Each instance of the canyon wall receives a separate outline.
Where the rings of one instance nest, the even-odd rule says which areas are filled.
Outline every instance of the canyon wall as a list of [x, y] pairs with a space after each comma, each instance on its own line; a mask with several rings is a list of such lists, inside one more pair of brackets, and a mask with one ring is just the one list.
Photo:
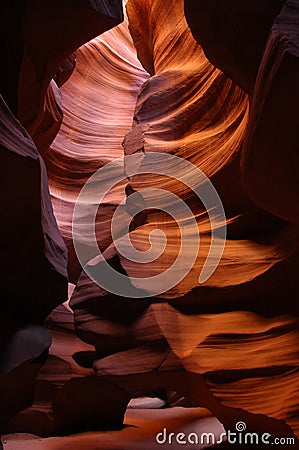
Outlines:
[[[122, 19], [119, 2], [112, 8], [99, 1], [101, 17], [84, 3], [70, 16], [68, 2], [59, 7], [53, 4], [44, 16], [44, 2], [33, 2], [25, 8], [23, 38], [12, 30], [16, 59], [8, 63], [14, 67], [15, 85], [4, 83], [4, 100], [1, 108], [3, 157], [6, 180], [2, 195], [6, 219], [3, 234], [7, 237], [4, 276], [16, 290], [15, 299], [28, 297], [27, 320], [41, 321], [56, 305], [66, 299], [66, 269], [74, 290], [70, 299], [76, 336], [96, 350], [86, 356], [89, 365], [97, 376], [124, 376], [122, 386], [126, 387], [126, 376], [133, 374], [148, 374], [146, 391], [155, 392], [154, 375], [156, 371], [186, 370], [203, 376], [209, 389], [223, 405], [282, 420], [298, 433], [298, 280], [297, 147], [298, 75], [298, 1], [282, 2], [230, 1], [212, 2], [183, 0], [128, 0], [124, 22], [107, 32]], [[226, 224], [220, 217], [214, 229], [210, 219], [215, 207], [207, 208], [195, 191], [204, 192], [205, 181], [196, 169], [202, 171], [218, 192], [226, 215]], [[130, 258], [130, 241], [143, 257], [153, 241], [158, 249], [164, 248], [165, 236], [167, 240], [163, 253], [145, 263]], [[116, 272], [115, 290], [96, 283], [96, 274], [104, 271], [104, 258]], [[99, 170], [100, 177], [89, 197], [78, 197], [86, 182]], [[97, 188], [104, 182], [112, 186], [97, 210]], [[197, 280], [204, 267], [212, 274], [202, 284]], [[222, 256], [215, 271], [211, 245]], [[117, 290], [119, 275], [126, 276], [123, 294]], [[13, 272], [15, 278], [10, 281], [14, 259], [25, 262]], [[180, 263], [172, 267], [183, 245], [183, 257]], [[32, 25], [42, 16], [48, 19], [36, 28]], [[158, 276], [167, 272], [167, 289]], [[31, 304], [35, 296], [42, 300], [42, 307]], [[50, 203], [44, 162], [47, 170], [52, 207]], [[59, 38], [63, 25], [65, 29], [65, 43]], [[142, 196], [145, 190], [149, 191], [149, 205]], [[73, 218], [77, 204], [79, 208], [75, 228]], [[63, 326], [57, 313], [55, 326]], [[175, 158], [186, 161], [191, 165], [180, 164]], [[17, 299], [14, 308], [23, 311]], [[164, 194], [172, 192], [171, 202]], [[7, 193], [14, 198], [7, 203]], [[32, 295], [32, 285], [39, 293]], [[141, 172], [143, 163], [148, 171]]]

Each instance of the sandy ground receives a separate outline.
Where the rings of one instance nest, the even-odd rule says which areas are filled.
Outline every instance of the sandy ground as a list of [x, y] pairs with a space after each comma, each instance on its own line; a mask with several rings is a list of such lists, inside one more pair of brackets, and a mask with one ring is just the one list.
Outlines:
[[[125, 418], [125, 427], [120, 431], [106, 431], [88, 432], [62, 437], [41, 438], [32, 434], [17, 433], [2, 436], [4, 450], [135, 450], [149, 450], [165, 448], [178, 449], [198, 449], [206, 447], [206, 440], [204, 445], [187, 443], [182, 445], [175, 442], [172, 437], [169, 445], [169, 433], [185, 433], [187, 437], [192, 433], [196, 433], [200, 439], [201, 433], [214, 432], [216, 441], [224, 430], [222, 426], [215, 418], [211, 416], [208, 410], [201, 408], [182, 408], [182, 407], [151, 409], [153, 402], [157, 405], [157, 399], [146, 399], [140, 399], [146, 406], [143, 410], [141, 403], [137, 409], [136, 406], [139, 400], [135, 399], [135, 408], [128, 407]], [[81, 351], [93, 350], [94, 348], [78, 339], [72, 331], [64, 329], [59, 330], [51, 329], [53, 341], [50, 351], [50, 355], [47, 363], [39, 375], [40, 382], [44, 387], [46, 383], [57, 383], [61, 385], [68, 379], [74, 376], [86, 376], [94, 374], [94, 370], [84, 368], [75, 363], [71, 355], [76, 352]], [[72, 322], [72, 313], [61, 307], [55, 311], [55, 322]], [[167, 431], [167, 442], [159, 444], [156, 440], [156, 434], [161, 433], [164, 427]], [[43, 402], [47, 403], [46, 392], [43, 392]]]
[[[217, 441], [224, 429], [215, 418], [208, 415], [208, 411], [201, 408], [187, 408], [176, 407], [168, 409], [128, 409], [125, 418], [125, 426], [121, 431], [95, 432], [87, 432], [75, 435], [71, 435], [66, 437], [54, 437], [43, 439], [33, 435], [25, 434], [15, 434], [3, 436], [2, 440], [5, 450], [106, 450], [148, 450], [165, 448], [178, 449], [199, 449], [207, 447], [207, 438], [201, 434], [204, 433], [213, 432]], [[167, 430], [165, 444], [165, 433], [159, 436], [161, 444], [156, 441], [157, 434], [162, 432], [164, 428]], [[179, 433], [184, 433], [185, 437], [179, 436], [178, 440], [186, 441], [186, 444], [180, 444], [175, 441]], [[198, 436], [199, 444], [194, 443], [195, 438], [194, 433]], [[175, 436], [168, 436], [171, 432], [175, 433]], [[212, 437], [210, 437], [210, 443], [212, 443]], [[200, 443], [203, 438], [204, 444]], [[191, 442], [188, 443], [189, 438]]]

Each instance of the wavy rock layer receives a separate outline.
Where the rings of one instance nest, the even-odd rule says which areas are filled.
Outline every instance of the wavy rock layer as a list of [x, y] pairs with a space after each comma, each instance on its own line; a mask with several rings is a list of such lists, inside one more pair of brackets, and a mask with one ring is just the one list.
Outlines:
[[[51, 144], [59, 129], [62, 119], [61, 97], [59, 88], [69, 77], [74, 67], [75, 60], [73, 52], [80, 45], [120, 22], [123, 17], [121, 0], [111, 1], [94, 0], [91, 4], [88, 0], [70, 1], [29, 1], [18, 0], [11, 2], [2, 2], [0, 7], [2, 47], [1, 51], [0, 98], [1, 190], [0, 194], [3, 219], [1, 223], [1, 281], [2, 291], [0, 339], [1, 393], [0, 434], [8, 419], [21, 409], [31, 404], [33, 383], [39, 369], [44, 364], [49, 345], [49, 339], [44, 339], [43, 353], [40, 346], [30, 348], [30, 343], [36, 333], [30, 329], [41, 330], [34, 325], [42, 323], [51, 310], [67, 298], [67, 264], [66, 249], [55, 220], [51, 202], [45, 165], [40, 155]], [[23, 340], [24, 354], [16, 349], [9, 351], [18, 340], [18, 332], [21, 328], [27, 338]]]
[[[57, 2], [31, 1], [27, 9], [20, 1], [20, 14], [24, 19], [22, 34], [17, 26], [11, 32], [16, 58], [7, 65], [13, 68], [12, 85], [4, 69], [5, 97], [35, 142], [46, 161], [54, 210], [60, 230], [69, 250], [69, 278], [76, 286], [71, 299], [77, 335], [97, 351], [82, 355], [98, 376], [74, 379], [62, 389], [53, 409], [60, 431], [98, 424], [98, 418], [106, 422], [95, 393], [121, 399], [119, 426], [129, 396], [113, 384], [108, 386], [102, 375], [119, 376], [118, 383], [133, 395], [157, 390], [157, 369], [164, 371], [180, 368], [205, 376], [206, 384], [191, 376], [190, 391], [214, 412], [220, 411], [206, 387], [226, 406], [242, 409], [285, 421], [298, 433], [298, 310], [297, 306], [298, 228], [295, 215], [280, 213], [281, 201], [277, 195], [279, 209], [257, 199], [247, 181], [247, 190], [260, 207], [251, 201], [241, 184], [240, 151], [245, 141], [245, 181], [254, 179], [256, 171], [250, 162], [269, 136], [271, 117], [277, 118], [276, 100], [285, 106], [285, 125], [288, 111], [281, 98], [291, 97], [292, 115], [297, 101], [288, 90], [295, 82], [297, 63], [297, 35], [292, 24], [297, 3], [289, 0], [273, 28], [264, 53], [267, 34], [282, 5], [282, 1], [267, 2], [260, 7], [258, 2], [229, 2], [236, 14], [215, 31], [220, 16], [228, 11], [227, 2], [220, 2], [216, 16], [207, 2], [186, 2], [191, 9], [193, 34], [203, 45], [209, 60], [192, 36], [185, 19], [183, 1], [128, 0], [126, 23], [78, 49], [76, 69], [74, 50], [84, 42], [121, 21], [121, 2], [80, 1], [74, 10], [70, 2]], [[50, 205], [43, 163], [31, 139], [3, 102], [1, 106], [3, 160], [8, 176], [15, 170], [19, 178], [16, 189], [11, 189], [11, 178], [4, 178], [3, 209], [8, 214], [4, 232], [13, 237], [5, 251], [9, 259], [2, 272], [18, 292], [24, 286], [22, 299], [38, 302], [26, 307], [32, 317], [27, 318], [19, 301], [20, 320], [17, 327], [37, 314], [40, 321], [59, 297], [52, 289], [60, 289], [59, 280], [43, 279], [47, 271], [63, 277], [65, 270], [64, 246], [58, 234]], [[111, 266], [119, 273], [127, 275], [127, 287], [142, 298], [133, 298], [112, 294], [95, 284], [82, 270], [73, 247], [73, 236], [79, 241], [85, 257], [83, 263], [101, 271], [103, 264], [91, 244], [93, 230], [84, 228], [72, 235], [73, 211], [81, 189], [93, 173], [122, 155], [135, 155], [135, 166], [120, 160], [118, 166], [124, 174], [121, 183], [116, 182], [113, 169], [107, 175], [113, 186], [96, 214], [95, 232], [98, 245]], [[179, 180], [182, 176], [193, 186], [199, 184], [191, 172], [157, 162], [160, 171], [171, 169], [171, 176], [144, 174], [136, 176], [136, 171], [151, 153], [176, 156], [190, 162], [209, 177], [218, 191], [226, 210], [228, 235], [220, 265], [210, 278], [199, 286], [198, 277], [210, 251], [212, 229], [207, 210], [191, 189]], [[60, 354], [62, 361], [52, 356], [44, 373], [44, 380], [60, 386], [69, 373], [78, 374], [70, 357]], [[151, 233], [158, 228], [168, 239], [163, 253], [151, 262], [140, 264], [130, 258], [128, 236], [135, 248], [144, 253], [150, 246], [150, 235], [158, 248], [162, 248], [163, 234]], [[186, 218], [176, 199], [171, 205], [178, 221], [164, 211], [165, 191], [175, 193], [189, 209]], [[182, 264], [173, 272], [171, 265], [177, 257], [184, 230], [188, 239]], [[87, 199], [79, 222], [84, 225], [91, 221], [95, 200]], [[288, 152], [294, 149], [294, 118], [286, 126]], [[150, 278], [165, 272], [172, 285], [165, 290]], [[51, 318], [69, 331], [69, 321], [64, 309]], [[150, 200], [159, 202], [141, 212], [138, 207], [144, 204], [144, 189], [150, 189]], [[248, 34], [257, 18], [260, 25], [253, 46], [248, 45]], [[31, 263], [15, 272], [10, 269], [16, 260], [26, 259], [29, 252]], [[15, 209], [24, 231], [35, 238], [31, 240], [17, 235]], [[204, 18], [211, 17], [210, 25], [196, 30], [196, 18]], [[117, 208], [120, 216], [113, 239], [111, 232], [112, 218]], [[168, 373], [163, 388], [177, 389]], [[280, 146], [281, 133], [278, 125], [272, 135]], [[35, 298], [28, 286], [40, 288]], [[24, 219], [29, 210], [33, 219], [31, 223]], [[5, 14], [11, 18], [12, 9], [4, 7]], [[199, 253], [194, 245], [200, 233]], [[88, 387], [88, 396], [82, 396], [83, 386]], [[113, 423], [114, 405], [112, 400], [110, 412]], [[245, 91], [254, 96], [251, 105]], [[49, 147], [62, 122], [59, 135]], [[125, 220], [129, 217], [132, 223], [127, 228]], [[240, 29], [234, 31], [234, 23], [240, 24]], [[8, 204], [6, 190], [12, 195]], [[195, 250], [194, 262], [189, 256]], [[271, 159], [266, 155], [261, 164]], [[65, 41], [60, 40], [63, 28]]]
[[214, 65], [222, 70], [248, 93], [253, 93], [256, 78], [264, 51], [268, 34], [276, 17], [284, 5], [285, 0], [266, 0], [262, 2], [254, 0], [246, 0], [241, 3], [235, 0], [208, 1], [202, 0], [184, 0], [184, 8], [188, 24], [194, 37], [202, 46], [208, 58]]
[[[96, 347], [97, 355], [94, 365], [96, 373], [121, 375], [150, 372], [156, 368], [169, 369], [181, 367], [204, 374], [212, 391], [224, 404], [284, 420], [298, 430], [298, 406], [294, 399], [298, 392], [297, 364], [298, 324], [293, 316], [298, 288], [295, 272], [298, 261], [298, 227], [278, 219], [252, 203], [242, 188], [239, 164], [240, 150], [246, 135], [249, 105], [246, 94], [207, 60], [201, 48], [193, 39], [183, 15], [183, 2], [172, 2], [170, 6], [157, 1], [130, 0], [127, 5], [128, 22], [79, 49], [76, 69], [70, 81], [62, 88], [65, 118], [59, 135], [46, 156], [55, 213], [61, 230], [70, 250], [70, 273], [73, 281], [79, 280], [71, 300], [78, 337]], [[168, 238], [167, 246], [161, 258], [147, 264], [136, 264], [118, 251], [111, 239], [110, 223], [114, 210], [121, 201], [125, 204], [125, 196], [154, 186], [176, 193], [192, 209], [201, 238], [200, 251], [188, 276], [168, 291], [155, 298], [132, 299], [111, 294], [93, 283], [81, 269], [72, 248], [71, 221], [75, 201], [84, 183], [95, 171], [123, 154], [121, 144], [124, 138], [124, 155], [140, 154], [141, 161], [146, 152], [162, 152], [187, 159], [211, 178], [223, 202], [228, 220], [228, 236], [223, 257], [213, 276], [203, 286], [198, 286], [198, 275], [209, 251], [211, 227], [205, 210], [192, 191], [175, 179], [152, 175], [132, 176], [111, 191], [99, 210], [96, 222], [96, 233], [99, 246], [116, 270], [127, 274], [137, 290], [143, 287], [142, 278], [156, 275], [167, 269], [177, 256], [180, 239], [178, 224], [167, 214], [153, 209], [136, 218], [129, 237], [137, 249], [146, 250], [149, 245], [149, 232], [157, 228], [163, 230]], [[90, 246], [90, 234], [81, 235], [82, 246]], [[121, 222], [117, 231], [121, 243], [124, 229]], [[89, 218], [91, 205], [87, 204], [85, 220]], [[124, 207], [130, 209], [130, 195]], [[252, 75], [257, 71], [258, 57]], [[133, 277], [141, 277], [141, 281], [133, 281]], [[262, 42], [267, 33], [264, 28]]]
[[[136, 58], [136, 52], [132, 44], [127, 26], [123, 24], [118, 27], [93, 40], [77, 51], [77, 66], [74, 74], [66, 86], [61, 89], [63, 97], [64, 111], [64, 118], [60, 132], [50, 149], [44, 155], [48, 170], [53, 204], [56, 218], [69, 250], [69, 265], [70, 281], [75, 282], [82, 269], [77, 261], [72, 242], [72, 223], [73, 209], [79, 193], [86, 182], [95, 172], [116, 158], [123, 157], [122, 141], [131, 126], [137, 96], [142, 85], [148, 76]], [[110, 223], [114, 210], [125, 197], [125, 181], [115, 187], [104, 200], [96, 221], [96, 226], [99, 245], [102, 251], [110, 245], [111, 239]], [[85, 236], [84, 241], [88, 247], [90, 236]], [[94, 204], [87, 205], [87, 215]]]
[[42, 322], [52, 309], [56, 307], [66, 297], [66, 255], [64, 243], [59, 233], [52, 211], [45, 166], [30, 136], [13, 115], [1, 96], [1, 133], [0, 138], [3, 175], [1, 181], [1, 203], [4, 220], [1, 225], [5, 240], [1, 245], [1, 270], [3, 298], [6, 300], [2, 310], [1, 341], [1, 349], [10, 336], [18, 327], [22, 327], [29, 323]]
[[185, 10], [188, 23], [195, 38], [203, 47], [210, 60], [253, 96], [248, 132], [243, 152], [243, 182], [248, 194], [262, 208], [286, 220], [298, 223], [298, 176], [297, 172], [298, 162], [298, 128], [297, 124], [298, 108], [298, 52], [299, 38], [298, 34], [299, 12], [298, 2], [293, 0], [285, 1], [281, 0], [260, 2], [251, 1], [239, 3], [234, 1], [212, 2], [185, 0]]
[[295, 1], [287, 1], [270, 32], [257, 78], [252, 105], [250, 124], [243, 152], [243, 178], [246, 189], [255, 202], [268, 211], [287, 220], [298, 223], [299, 219], [298, 201], [299, 187], [298, 178], [298, 140], [299, 136], [297, 119], [299, 110], [299, 4]]
[[[42, 152], [50, 145], [58, 131], [62, 120], [61, 97], [59, 88], [70, 76], [74, 67], [75, 59], [72, 53], [78, 46], [120, 22], [123, 16], [121, 1], [110, 2], [108, 7], [103, 1], [93, 1], [92, 5], [86, 0], [79, 1], [75, 7], [67, 0], [63, 2], [34, 1], [29, 3], [20, 0], [13, 3], [5, 3], [1, 5], [1, 31], [5, 43], [3, 51], [3, 67], [1, 71], [1, 108], [1, 138], [3, 166], [3, 174], [1, 196], [5, 217], [2, 234], [5, 238], [3, 254], [2, 284], [11, 309], [19, 310], [29, 322], [45, 319], [44, 309], [48, 314], [60, 302], [66, 298], [66, 252], [56, 224], [49, 195], [47, 175], [43, 161], [38, 151]], [[13, 260], [22, 262], [23, 270], [12, 267], [12, 259], [9, 253], [13, 254]], [[64, 277], [64, 283], [54, 282], [56, 276]], [[20, 308], [14, 302], [27, 304]], [[7, 195], [11, 196], [6, 207]], [[16, 225], [20, 227], [21, 233], [17, 232]], [[16, 167], [15, 178], [13, 169], [14, 163]]]

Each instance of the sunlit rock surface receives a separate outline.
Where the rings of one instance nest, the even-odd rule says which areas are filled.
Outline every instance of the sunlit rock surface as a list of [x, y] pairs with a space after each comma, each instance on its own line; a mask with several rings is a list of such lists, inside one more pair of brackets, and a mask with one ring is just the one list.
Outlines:
[[[81, 269], [73, 249], [72, 238], [72, 223], [73, 209], [79, 193], [83, 186], [91, 175], [110, 161], [123, 156], [122, 142], [125, 135], [130, 130], [137, 96], [142, 85], [149, 76], [142, 68], [136, 57], [134, 48], [126, 25], [122, 25], [88, 43], [77, 52], [77, 67], [67, 86], [61, 88], [63, 97], [64, 109], [64, 120], [59, 134], [52, 146], [44, 155], [48, 169], [50, 185], [55, 213], [61, 231], [67, 243], [69, 251], [69, 263], [70, 281], [76, 282]], [[125, 182], [113, 190], [105, 200], [97, 221], [97, 231], [99, 245], [102, 251], [111, 243], [110, 223], [114, 210], [124, 197]], [[88, 246], [88, 235], [84, 239]]]
[[[40, 377], [39, 386], [46, 386], [47, 412], [51, 411], [50, 397], [72, 376], [79, 377], [78, 386], [85, 384], [91, 400], [94, 383], [98, 386], [94, 375], [116, 377], [119, 384], [133, 396], [155, 392], [157, 368], [163, 371], [183, 368], [204, 376], [211, 391], [223, 405], [285, 421], [298, 434], [298, 334], [297, 278], [299, 232], [296, 217], [279, 212], [279, 201], [272, 208], [272, 193], [266, 195], [267, 204], [256, 197], [251, 189], [258, 172], [248, 162], [257, 149], [266, 147], [256, 143], [259, 136], [266, 140], [273, 133], [278, 144], [286, 132], [289, 148], [294, 149], [294, 113], [281, 133], [278, 124], [264, 128], [254, 118], [271, 119], [276, 97], [291, 98], [291, 112], [296, 106], [296, 96], [290, 92], [297, 68], [296, 31], [286, 36], [283, 28], [292, 29], [295, 8], [283, 10], [267, 41], [268, 32], [284, 3], [280, 1], [268, 2], [259, 10], [259, 2], [245, 2], [219, 28], [216, 22], [226, 8], [224, 0], [215, 17], [211, 2], [186, 2], [191, 12], [187, 16], [192, 34], [184, 18], [184, 1], [128, 0], [127, 17], [124, 23], [87, 43], [74, 55], [78, 43], [72, 41], [64, 58], [49, 72], [47, 86], [35, 84], [27, 63], [23, 80], [30, 79], [35, 88], [23, 94], [18, 106], [20, 116], [33, 137], [45, 160], [55, 216], [69, 253], [68, 264], [69, 280], [76, 285], [70, 304], [74, 311], [74, 326], [81, 343], [73, 334], [71, 312], [65, 309], [55, 310], [47, 324], [60, 339]], [[178, 180], [183, 175], [174, 169], [172, 178], [147, 174], [135, 177], [121, 159], [119, 164], [128, 175], [108, 193], [96, 216], [95, 233], [100, 250], [118, 272], [128, 275], [128, 283], [138, 292], [145, 288], [143, 279], [165, 272], [177, 257], [181, 239], [180, 227], [185, 225], [190, 240], [185, 253], [186, 258], [194, 251], [195, 229], [200, 234], [200, 249], [188, 274], [178, 283], [184, 264], [175, 272], [168, 272], [174, 286], [153, 297], [158, 286], [146, 284], [147, 296], [136, 299], [109, 293], [92, 281], [82, 269], [74, 249], [73, 236], [92, 257], [91, 230], [72, 236], [72, 217], [79, 193], [90, 176], [110, 162], [125, 155], [138, 155], [141, 161], [151, 152], [173, 155], [189, 161], [211, 179], [222, 200], [227, 218], [227, 238], [223, 256], [217, 269], [203, 285], [199, 285], [198, 278], [211, 246], [211, 225], [207, 212], [192, 190]], [[132, 221], [129, 236], [137, 250], [146, 251], [149, 247], [149, 233], [158, 228], [168, 237], [165, 251], [157, 260], [140, 265], [118, 251], [116, 244], [126, 242], [125, 222], [121, 220], [116, 224], [117, 239], [112, 243], [111, 222], [114, 212], [121, 203], [121, 219], [131, 213]], [[177, 222], [156, 207], [134, 216], [137, 200], [144, 189], [153, 187], [173, 192], [190, 207], [196, 226], [188, 229], [188, 217]], [[77, 411], [67, 399], [73, 396], [69, 383], [58, 401], [67, 411], [65, 430], [71, 429], [84, 415], [84, 398]], [[272, 54], [275, 60], [278, 53], [283, 73], [283, 82], [271, 92], [273, 68], [267, 62]], [[203, 10], [215, 20], [211, 26], [194, 30]], [[212, 400], [199, 383], [198, 390], [204, 405], [216, 413]], [[36, 420], [34, 432], [47, 435], [56, 432]], [[93, 201], [86, 203], [82, 223], [90, 221]], [[252, 46], [248, 42], [248, 34], [256, 22], [260, 23]], [[24, 423], [22, 418], [11, 424], [11, 430], [18, 430]], [[129, 374], [139, 374], [140, 380], [132, 387]], [[227, 51], [232, 40], [236, 46], [233, 58]], [[271, 93], [268, 115], [263, 96]], [[241, 151], [245, 141], [244, 164], [240, 170]], [[171, 378], [162, 388], [175, 390]], [[46, 109], [41, 116], [40, 101], [45, 98]], [[285, 183], [292, 181], [286, 170], [282, 175]], [[270, 176], [272, 172], [265, 163], [263, 173]], [[78, 368], [70, 356], [73, 351], [75, 360], [85, 368]], [[283, 123], [287, 123], [288, 108], [285, 106]], [[53, 144], [49, 146], [62, 121], [61, 128]], [[235, 33], [232, 29], [236, 22], [241, 26]], [[156, 243], [160, 246], [163, 239], [159, 234]], [[190, 390], [196, 391], [196, 378]], [[42, 394], [37, 403], [43, 404], [44, 398]], [[240, 180], [245, 176], [245, 190]], [[266, 154], [261, 164], [269, 160]], [[272, 428], [281, 423], [273, 421]]]
[[[97, 373], [121, 375], [146, 372], [159, 368], [167, 370], [182, 367], [205, 375], [211, 390], [224, 404], [284, 420], [296, 428], [298, 411], [295, 396], [298, 389], [297, 363], [298, 325], [294, 318], [298, 288], [295, 274], [298, 261], [298, 227], [275, 217], [253, 204], [242, 188], [239, 160], [249, 121], [249, 102], [246, 94], [207, 60], [201, 48], [194, 40], [185, 21], [182, 2], [173, 2], [170, 9], [161, 2], [131, 1], [127, 3], [128, 22], [87, 44], [78, 51], [76, 71], [63, 89], [65, 119], [60, 133], [46, 156], [55, 211], [62, 232], [71, 251], [70, 272], [78, 283], [71, 300], [78, 336], [96, 348], [97, 356], [91, 355]], [[153, 186], [168, 190], [180, 196], [191, 208], [197, 222], [201, 240], [200, 252], [190, 273], [177, 285], [155, 298], [131, 299], [110, 294], [92, 282], [84, 272], [79, 276], [80, 267], [72, 250], [71, 233], [71, 219], [76, 198], [85, 181], [98, 169], [117, 157], [145, 152], [164, 152], [188, 159], [210, 177], [223, 201], [228, 221], [228, 236], [223, 257], [213, 276], [202, 286], [198, 286], [198, 275], [207, 256], [210, 244], [210, 224], [206, 213], [191, 191], [175, 179], [146, 175], [127, 178], [127, 194]], [[135, 263], [119, 253], [111, 243], [110, 219], [116, 206], [125, 200], [124, 184], [114, 189], [99, 210], [96, 226], [98, 244], [115, 268], [131, 277], [150, 277], [166, 270], [177, 256], [179, 241], [178, 226], [169, 215], [155, 210], [148, 211], [130, 234], [131, 241], [140, 250], [147, 250], [149, 232], [157, 227], [165, 232], [168, 239], [166, 250], [159, 259], [146, 265]], [[82, 236], [82, 243], [88, 247], [90, 236]]]

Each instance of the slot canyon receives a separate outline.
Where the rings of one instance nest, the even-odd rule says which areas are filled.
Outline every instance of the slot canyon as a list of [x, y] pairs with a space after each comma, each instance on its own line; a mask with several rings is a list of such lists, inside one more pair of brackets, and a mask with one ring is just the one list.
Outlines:
[[[299, 263], [299, 0], [3, 0], [0, 6], [2, 45], [0, 116], [1, 176], [1, 272], [2, 284], [0, 342], [0, 433], [4, 450], [106, 450], [140, 450], [183, 447], [179, 437], [210, 433], [211, 442], [186, 441], [185, 448], [204, 448], [211, 443], [220, 448], [263, 448], [270, 442], [280, 448], [298, 448], [299, 424], [299, 329], [298, 325]], [[159, 443], [164, 428], [178, 436]], [[239, 441], [231, 442], [226, 436], [238, 430]], [[255, 438], [254, 442], [240, 441], [246, 432]]]

